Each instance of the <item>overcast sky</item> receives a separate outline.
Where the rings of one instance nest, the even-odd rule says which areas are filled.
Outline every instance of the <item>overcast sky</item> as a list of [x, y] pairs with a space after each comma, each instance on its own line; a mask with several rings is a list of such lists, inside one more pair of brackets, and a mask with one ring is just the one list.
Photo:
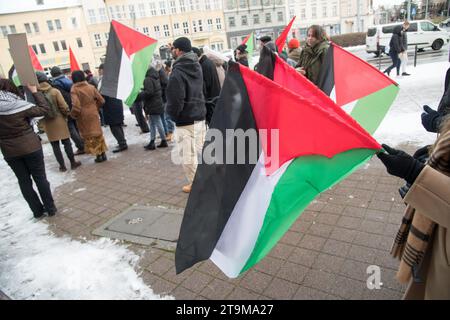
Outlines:
[[399, 4], [400, 4], [405, 0], [373, 0], [374, 8], [376, 8], [380, 5], [387, 5], [391, 6]]

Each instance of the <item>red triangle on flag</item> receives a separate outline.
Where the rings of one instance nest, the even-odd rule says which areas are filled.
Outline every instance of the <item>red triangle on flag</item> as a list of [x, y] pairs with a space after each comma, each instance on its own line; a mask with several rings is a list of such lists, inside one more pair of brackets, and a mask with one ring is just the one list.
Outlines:
[[31, 58], [32, 65], [35, 70], [44, 71], [44, 70], [37, 57], [36, 54], [31, 46], [28, 46], [30, 58]]
[[242, 42], [242, 44], [246, 44], [250, 37], [251, 37], [252, 33], [250, 33]]
[[157, 42], [155, 39], [148, 37], [141, 33], [120, 23], [113, 19], [111, 23], [114, 28], [116, 34], [122, 46], [128, 57], [144, 48]]
[[71, 72], [78, 70], [81, 70], [71, 48], [69, 46], [69, 52], [70, 64], [70, 68]]
[[[353, 149], [360, 148], [380, 150], [381, 146], [366, 132], [360, 130], [354, 126], [355, 121], [349, 121], [350, 116], [340, 116], [334, 109], [326, 108], [307, 99], [309, 92], [304, 92], [302, 97], [259, 74], [245, 67], [239, 65], [241, 73], [245, 83], [258, 130], [264, 129], [268, 131], [267, 135], [268, 139], [260, 139], [266, 158], [265, 166], [267, 175], [271, 175], [286, 162], [300, 156], [313, 155], [320, 155], [331, 158], [337, 154]], [[278, 130], [279, 138], [276, 142], [270, 139], [272, 130]], [[278, 142], [278, 146], [273, 144]]]
[[[334, 54], [333, 58], [334, 64], [334, 78], [336, 98], [336, 102], [340, 107], [371, 94], [387, 87], [393, 84], [397, 85], [394, 81], [382, 73], [376, 68], [335, 44], [332, 44]], [[349, 72], [349, 66], [351, 66], [351, 72]]]
[[290, 22], [285, 28], [282, 33], [276, 40], [276, 45], [278, 49], [278, 52], [281, 53], [282, 51], [290, 30], [294, 21], [296, 17], [295, 15], [291, 20]]

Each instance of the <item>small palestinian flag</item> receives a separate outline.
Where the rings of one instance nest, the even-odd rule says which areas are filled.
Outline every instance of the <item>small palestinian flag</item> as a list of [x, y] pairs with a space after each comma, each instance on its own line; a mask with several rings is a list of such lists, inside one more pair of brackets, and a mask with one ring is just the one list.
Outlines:
[[280, 53], [282, 52], [288, 36], [289, 32], [296, 17], [295, 15], [291, 20], [290, 22], [285, 28], [279, 37], [277, 38], [275, 43], [278, 49], [278, 53]]
[[71, 72], [78, 70], [81, 70], [77, 61], [74, 54], [73, 53], [72, 49], [69, 46], [69, 50], [70, 68]]
[[36, 70], [40, 71], [44, 71], [44, 69], [40, 63], [38, 59], [36, 54], [33, 49], [32, 46], [28, 46], [29, 50], [29, 52], [33, 68]]
[[13, 82], [16, 86], [20, 86], [21, 84], [20, 80], [18, 76], [17, 71], [13, 65], [10, 69], [8, 73], [8, 78], [13, 81]]
[[[258, 263], [275, 245], [315, 197], [341, 180], [374, 155], [381, 147], [373, 138], [327, 97], [322, 94], [329, 102], [326, 107], [309, 100], [309, 96], [320, 96], [318, 87], [304, 88], [299, 95], [255, 72], [238, 64], [231, 62], [203, 150], [204, 155], [212, 149], [224, 159], [232, 158], [235, 162], [227, 164], [220, 159], [212, 164], [199, 164], [185, 211], [175, 256], [177, 274], [198, 262], [209, 258], [229, 277], [234, 278]], [[232, 132], [244, 131], [250, 136], [254, 133], [262, 147], [262, 152], [248, 144], [231, 143], [227, 140], [222, 145], [210, 136], [218, 132], [227, 137]], [[278, 140], [264, 139], [279, 136]]]
[[148, 37], [141, 33], [118, 22], [113, 20], [111, 24], [107, 47], [106, 60], [104, 66], [104, 72], [102, 80], [101, 93], [107, 96], [119, 99], [129, 106], [133, 104], [143, 84], [147, 70], [151, 62], [157, 42], [156, 40]]
[[332, 43], [325, 58], [319, 79], [319, 87], [339, 105], [343, 108], [370, 133], [374, 133], [387, 113], [398, 93], [399, 89], [396, 83], [377, 69], [349, 52]]
[[247, 46], [248, 58], [249, 66], [250, 66], [253, 59], [254, 47], [254, 33], [252, 32], [243, 40], [242, 44], [244, 44]]

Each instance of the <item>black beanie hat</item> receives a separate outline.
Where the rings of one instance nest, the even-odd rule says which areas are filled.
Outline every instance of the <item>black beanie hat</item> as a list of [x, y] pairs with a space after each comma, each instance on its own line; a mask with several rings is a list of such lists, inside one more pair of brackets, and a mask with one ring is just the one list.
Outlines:
[[61, 70], [58, 66], [54, 66], [53, 68], [52, 66], [50, 73], [52, 77], [56, 77], [62, 75], [62, 71]]
[[177, 38], [173, 43], [173, 47], [178, 49], [186, 53], [191, 51], [192, 49], [191, 43], [189, 39], [185, 37], [179, 37], [181, 38]]

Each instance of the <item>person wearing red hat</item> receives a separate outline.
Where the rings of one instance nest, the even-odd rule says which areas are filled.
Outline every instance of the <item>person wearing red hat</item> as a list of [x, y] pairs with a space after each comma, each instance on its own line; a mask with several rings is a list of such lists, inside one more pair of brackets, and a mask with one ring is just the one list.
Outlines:
[[300, 55], [301, 51], [299, 39], [293, 38], [288, 42], [288, 58], [294, 61], [295, 61], [296, 65], [298, 63], [300, 59]]

